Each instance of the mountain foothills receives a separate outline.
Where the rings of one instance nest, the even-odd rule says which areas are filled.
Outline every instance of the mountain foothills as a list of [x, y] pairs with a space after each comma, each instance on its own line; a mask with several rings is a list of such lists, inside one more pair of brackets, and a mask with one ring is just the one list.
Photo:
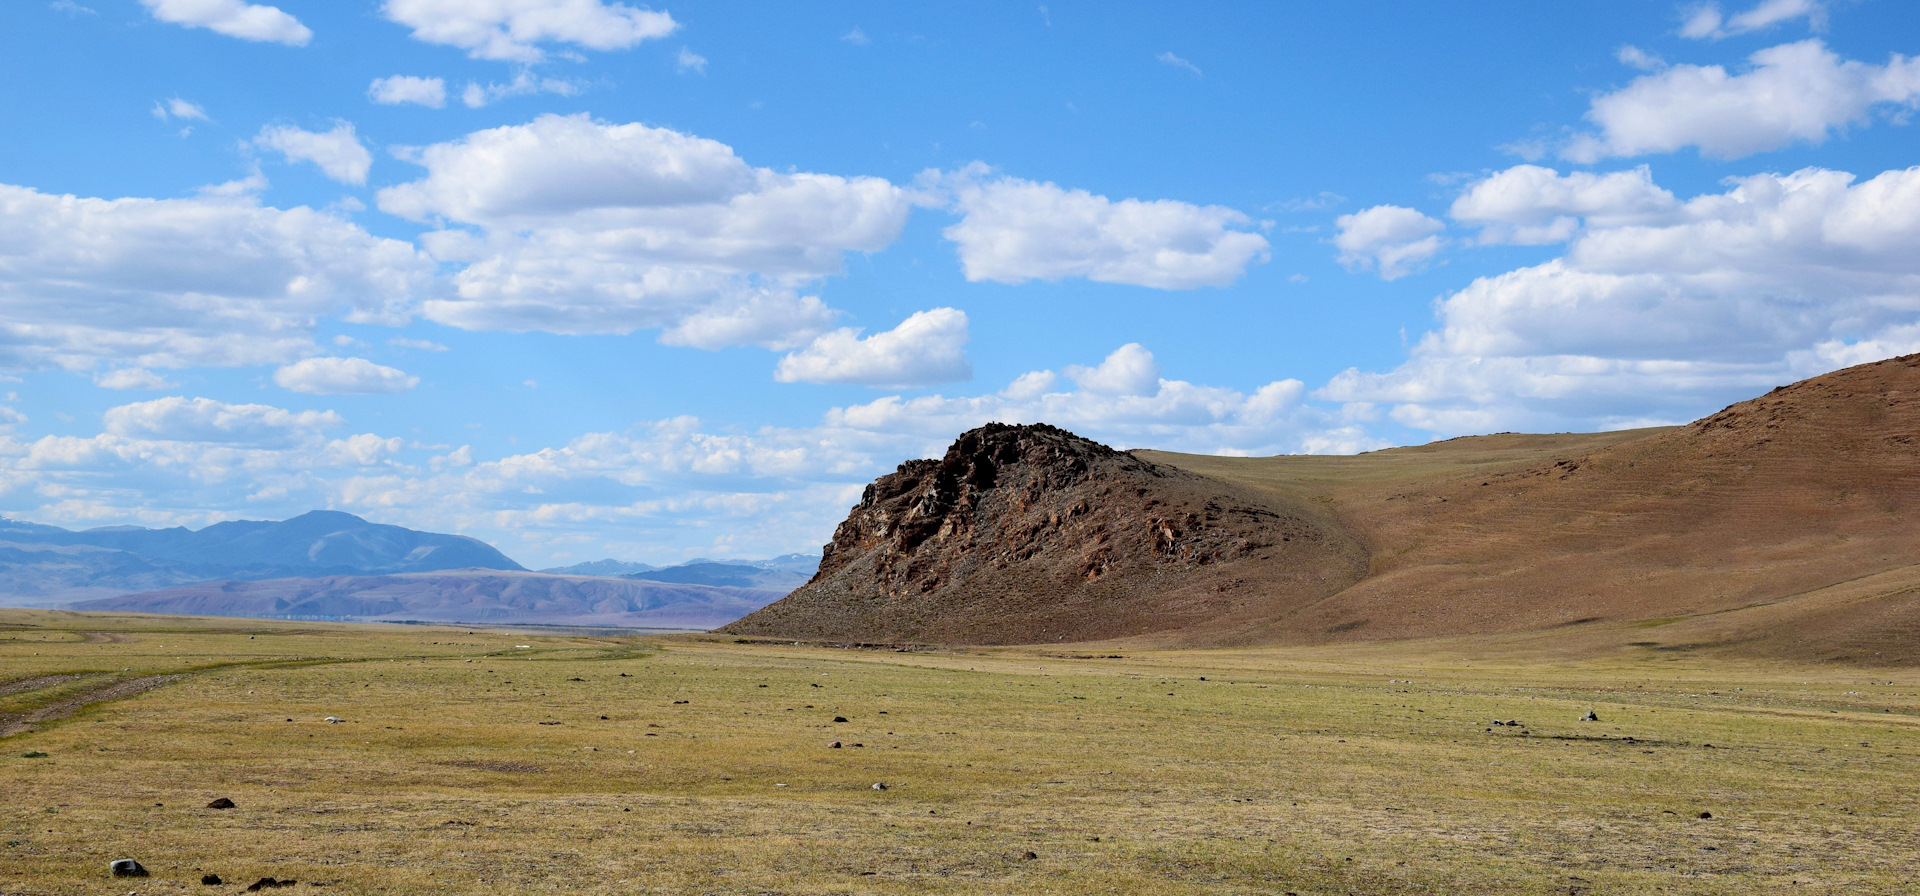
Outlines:
[[1344, 457], [1231, 458], [1110, 449], [1048, 426], [989, 426], [964, 434], [940, 460], [912, 461], [874, 483], [837, 531], [812, 582], [724, 630], [743, 635], [882, 642], [1020, 643], [1116, 639], [1171, 645], [1288, 644], [1509, 633], [1517, 642], [1653, 650], [1725, 649], [1750, 654], [1879, 663], [1920, 659], [1920, 354], [1850, 368], [1780, 388], [1685, 426], [1588, 435], [1490, 435]]
[[656, 582], [624, 578], [558, 575], [523, 571], [464, 570], [454, 572], [210, 582], [72, 604], [78, 610], [205, 615], [488, 624], [576, 625], [706, 629], [749, 612], [783, 595], [784, 590]]
[[342, 619], [655, 626], [705, 628], [733, 619], [779, 597], [812, 574], [807, 555], [790, 555], [768, 561], [704, 561], [663, 568], [606, 559], [563, 574], [529, 572], [488, 544], [465, 536], [430, 533], [375, 523], [341, 512], [315, 511], [284, 521], [232, 521], [197, 530], [109, 527], [80, 531], [0, 519], [0, 604], [114, 611]]

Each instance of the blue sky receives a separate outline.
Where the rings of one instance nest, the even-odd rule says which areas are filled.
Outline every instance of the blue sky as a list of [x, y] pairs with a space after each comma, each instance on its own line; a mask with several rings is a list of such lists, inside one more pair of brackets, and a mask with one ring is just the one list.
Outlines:
[[1235, 454], [1350, 452], [1481, 432], [1592, 430], [1685, 421], [1796, 378], [1920, 349], [1920, 60], [1920, 15], [1895, 2], [1355, 4], [685, 4], [645, 7], [602, 0], [25, 0], [0, 8], [0, 309], [0, 513], [57, 525], [192, 525], [334, 508], [401, 525], [477, 535], [533, 567], [609, 556], [660, 563], [695, 556], [762, 556], [818, 547], [869, 479], [988, 420], [1047, 421], [1117, 445]]

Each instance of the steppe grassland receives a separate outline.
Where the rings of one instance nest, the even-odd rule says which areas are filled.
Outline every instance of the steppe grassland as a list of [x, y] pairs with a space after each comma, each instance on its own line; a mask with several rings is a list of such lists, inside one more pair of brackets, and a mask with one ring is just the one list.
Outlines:
[[[1920, 749], [1920, 675], [1911, 671], [1765, 667], [1668, 651], [1632, 651], [1565, 663], [1530, 645], [1462, 641], [1336, 649], [1151, 652], [1109, 648], [911, 653], [736, 643], [723, 639], [0, 612], [0, 683], [66, 672], [69, 697], [112, 679], [175, 672], [186, 677], [0, 742], [0, 893], [176, 892], [210, 871], [239, 884], [267, 875], [328, 884], [330, 892], [987, 893], [1910, 893]], [[106, 862], [127, 855], [147, 863], [153, 878], [107, 883]], [[53, 698], [37, 689], [0, 696], [0, 716], [46, 706]], [[227, 812], [202, 808], [219, 795], [239, 804]]]

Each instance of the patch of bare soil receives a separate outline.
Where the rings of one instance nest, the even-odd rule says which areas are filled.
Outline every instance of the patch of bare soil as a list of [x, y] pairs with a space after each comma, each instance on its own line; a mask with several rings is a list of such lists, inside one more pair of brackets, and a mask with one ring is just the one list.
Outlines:
[[505, 761], [451, 760], [436, 763], [443, 766], [483, 771], [506, 773], [535, 773], [544, 771], [543, 767], [529, 763]]
[[37, 725], [65, 718], [90, 705], [127, 698], [175, 681], [187, 676], [176, 674], [139, 677], [108, 683], [36, 709], [15, 714], [0, 714], [0, 739], [34, 730]]
[[0, 683], [0, 696], [7, 696], [13, 694], [40, 689], [83, 677], [81, 674], [58, 674], [40, 676]]

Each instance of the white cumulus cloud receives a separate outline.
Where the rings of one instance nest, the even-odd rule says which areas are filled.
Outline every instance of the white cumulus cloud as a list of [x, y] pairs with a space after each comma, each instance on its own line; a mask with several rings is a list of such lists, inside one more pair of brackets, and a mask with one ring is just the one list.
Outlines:
[[155, 391], [174, 388], [176, 384], [167, 381], [164, 377], [144, 368], [133, 367], [117, 369], [97, 374], [94, 378], [94, 384], [102, 388], [117, 390], [136, 390]]
[[1665, 68], [1667, 64], [1663, 58], [1631, 45], [1623, 45], [1616, 52], [1616, 58], [1623, 64], [1645, 71], [1655, 71]]
[[307, 208], [262, 208], [249, 193], [181, 199], [103, 199], [41, 193], [26, 187], [0, 185], [0, 300], [0, 369], [92, 369], [102, 360], [132, 367], [163, 368], [279, 363], [311, 353], [314, 321], [326, 315], [354, 322], [394, 322], [406, 318], [432, 281], [433, 263], [407, 242], [374, 237], [344, 218]]
[[896, 239], [912, 206], [905, 191], [882, 179], [754, 169], [723, 143], [641, 124], [609, 124], [578, 116], [544, 115], [525, 125], [494, 128], [418, 150], [408, 157], [428, 170], [425, 178], [380, 190], [377, 204], [392, 215], [453, 225], [424, 235], [421, 243], [439, 260], [460, 266], [448, 294], [425, 304], [428, 318], [462, 328], [570, 333], [624, 333], [647, 328], [662, 328], [664, 341], [708, 347], [748, 343], [791, 348], [830, 325], [833, 313], [803, 289], [840, 270], [846, 251], [877, 252]]
[[[1617, 194], [1638, 199], [1615, 205], [1630, 212], [1610, 221], [1590, 217], [1573, 232], [1561, 258], [1475, 280], [1437, 303], [1440, 326], [1420, 340], [1406, 364], [1387, 373], [1345, 372], [1319, 392], [1327, 400], [1389, 404], [1393, 420], [1450, 435], [1506, 429], [1546, 431], [1684, 421], [1766, 386], [1920, 348], [1920, 172], [1920, 167], [1884, 172], [1861, 183], [1846, 172], [1818, 169], [1740, 177], [1724, 192], [1699, 195], [1664, 211], [1650, 181]], [[1556, 176], [1540, 196], [1544, 215], [1567, 210], [1567, 179]], [[1526, 218], [1523, 205], [1502, 212], [1509, 220]]]
[[1734, 159], [1800, 142], [1819, 144], [1841, 128], [1869, 123], [1872, 111], [1880, 107], [1920, 108], [1920, 60], [1895, 54], [1884, 66], [1843, 59], [1816, 39], [1776, 46], [1753, 53], [1747, 70], [1732, 75], [1723, 66], [1676, 65], [1636, 78], [1624, 88], [1594, 97], [1586, 116], [1600, 131], [1576, 136], [1561, 149], [1562, 157], [1587, 164], [1603, 158], [1673, 152], [1692, 146], [1709, 159]]
[[1449, 214], [1454, 220], [1481, 226], [1481, 243], [1542, 244], [1566, 241], [1584, 220], [1599, 227], [1652, 222], [1671, 216], [1680, 205], [1671, 193], [1654, 185], [1648, 167], [1604, 174], [1577, 171], [1562, 175], [1551, 168], [1521, 164], [1473, 183], [1452, 205]]
[[753, 188], [757, 174], [724, 143], [640, 124], [609, 125], [584, 115], [564, 116], [546, 114], [525, 125], [506, 126], [475, 132], [455, 141], [431, 145], [418, 151], [414, 159], [428, 171], [427, 178], [381, 190], [378, 201], [384, 211], [419, 221], [437, 215], [464, 222], [533, 223], [580, 213], [717, 204]]
[[206, 398], [167, 397], [111, 408], [103, 414], [104, 434], [123, 438], [162, 441], [233, 443], [263, 445], [290, 444], [302, 435], [342, 425], [342, 417], [331, 411], [291, 411], [263, 404], [232, 404]]
[[389, 394], [408, 391], [418, 384], [420, 378], [358, 357], [314, 357], [278, 368], [272, 376], [276, 384], [290, 391], [311, 394]]
[[241, 0], [140, 0], [156, 19], [174, 24], [207, 29], [229, 36], [252, 41], [275, 42], [302, 47], [310, 41], [313, 33], [295, 17], [274, 6], [246, 3]]
[[473, 58], [531, 63], [546, 57], [540, 43], [568, 43], [596, 50], [607, 51], [629, 48], [645, 40], [664, 37], [678, 28], [670, 14], [601, 0], [386, 0], [382, 11], [388, 19], [412, 29], [412, 36], [418, 40], [462, 48]]
[[815, 296], [798, 295], [786, 290], [759, 288], [738, 289], [735, 284], [715, 283], [711, 294], [696, 294], [695, 301], [701, 307], [663, 328], [659, 341], [663, 344], [714, 350], [735, 345], [752, 345], [783, 351], [802, 344], [835, 322], [841, 315]]
[[1695, 8], [1687, 17], [1680, 30], [1681, 35], [1689, 38], [1717, 40], [1736, 35], [1760, 30], [1795, 19], [1806, 19], [1815, 30], [1825, 29], [1827, 13], [1824, 3], [1819, 0], [1763, 0], [1755, 6], [1727, 17], [1716, 4], [1710, 3]]
[[821, 334], [805, 347], [780, 359], [774, 378], [783, 382], [848, 383], [891, 388], [921, 386], [970, 379], [971, 367], [964, 354], [969, 335], [966, 313], [952, 308], [937, 308], [915, 313], [892, 330], [861, 338], [859, 329], [845, 328]]
[[[941, 447], [957, 433], [993, 421], [1016, 423], [1047, 422], [1120, 447], [1149, 447], [1201, 453], [1250, 453], [1349, 452], [1386, 446], [1385, 442], [1364, 433], [1354, 419], [1304, 404], [1306, 388], [1298, 379], [1276, 380], [1250, 393], [1163, 377], [1150, 351], [1136, 343], [1118, 348], [1097, 366], [1072, 366], [1067, 373], [1078, 389], [1057, 390], [1058, 378], [1048, 370], [1025, 373], [999, 392], [975, 396], [889, 396], [827, 412], [822, 429], [836, 433], [852, 432], [897, 440], [916, 435]], [[844, 434], [837, 441], [855, 441]]]
[[1066, 375], [1082, 388], [1092, 393], [1104, 395], [1152, 395], [1159, 389], [1161, 368], [1147, 349], [1138, 343], [1131, 343], [1121, 347], [1112, 353], [1099, 365], [1092, 367], [1075, 365], [1065, 368]]
[[368, 96], [373, 102], [389, 105], [412, 103], [433, 108], [443, 108], [446, 101], [446, 87], [444, 78], [396, 75], [374, 79], [368, 89]]
[[1264, 237], [1247, 229], [1254, 224], [1245, 214], [1223, 206], [1200, 206], [1172, 200], [1111, 199], [1090, 192], [1000, 175], [978, 163], [956, 172], [923, 174], [922, 186], [945, 195], [961, 220], [943, 232], [957, 246], [966, 280], [1011, 283], [1081, 277], [1097, 281], [1170, 289], [1230, 285], [1251, 265], [1268, 260], [1270, 243]]
[[352, 124], [339, 121], [331, 131], [313, 132], [290, 126], [266, 126], [253, 141], [254, 145], [280, 152], [289, 162], [306, 161], [314, 163], [330, 179], [352, 185], [364, 185], [372, 162], [371, 154], [360, 142]]
[[156, 101], [152, 109], [153, 117], [166, 122], [170, 117], [185, 120], [207, 120], [208, 116], [202, 107], [179, 97], [174, 97], [164, 101]]
[[507, 82], [490, 82], [484, 85], [477, 82], [469, 82], [461, 93], [462, 103], [470, 108], [480, 108], [508, 97], [524, 96], [546, 93], [564, 96], [573, 96], [584, 90], [581, 84], [561, 78], [535, 76], [530, 70], [523, 68], [516, 72], [512, 80]]
[[1338, 217], [1335, 222], [1340, 231], [1333, 239], [1340, 263], [1354, 270], [1376, 270], [1383, 280], [1393, 280], [1414, 272], [1439, 251], [1443, 242], [1439, 234], [1446, 228], [1444, 223], [1410, 208], [1391, 205], [1380, 205]]
[[363, 433], [327, 442], [324, 451], [333, 466], [350, 467], [369, 467], [383, 464], [402, 450], [404, 441], [397, 437], [383, 437], [370, 433]]

